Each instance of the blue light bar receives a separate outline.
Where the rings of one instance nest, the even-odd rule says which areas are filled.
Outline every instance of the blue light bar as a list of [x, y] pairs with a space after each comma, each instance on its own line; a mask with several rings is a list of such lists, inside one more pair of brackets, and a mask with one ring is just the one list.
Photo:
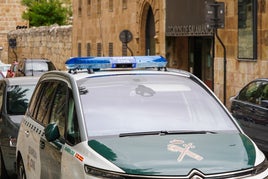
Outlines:
[[117, 68], [140, 68], [155, 67], [159, 68], [164, 67], [166, 67], [167, 61], [164, 57], [160, 56], [126, 56], [124, 57], [75, 57], [68, 59], [65, 63], [67, 69], [70, 70], [91, 69], [98, 69]]

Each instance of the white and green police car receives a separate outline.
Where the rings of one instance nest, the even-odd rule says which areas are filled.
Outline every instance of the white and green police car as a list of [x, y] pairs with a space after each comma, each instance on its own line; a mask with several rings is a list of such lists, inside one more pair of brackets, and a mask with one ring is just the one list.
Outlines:
[[16, 153], [18, 178], [31, 179], [43, 178], [68, 179], [81, 178], [94, 179], [163, 179], [244, 178], [259, 179], [268, 177], [267, 163], [264, 155], [255, 144], [242, 130], [227, 110], [216, 97], [199, 79], [187, 72], [166, 68], [166, 59], [160, 56], [135, 56], [131, 57], [93, 57], [71, 58], [65, 62], [70, 73], [56, 71], [48, 72], [42, 75], [36, 87], [19, 130]]

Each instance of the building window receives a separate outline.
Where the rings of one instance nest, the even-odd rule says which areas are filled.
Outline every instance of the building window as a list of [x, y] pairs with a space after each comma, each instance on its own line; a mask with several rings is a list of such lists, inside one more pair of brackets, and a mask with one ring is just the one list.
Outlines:
[[97, 3], [97, 14], [101, 14], [101, 0], [98, 0]]
[[122, 43], [122, 56], [127, 56], [127, 44], [126, 43]]
[[109, 12], [113, 12], [113, 0], [109, 0]]
[[256, 60], [257, 58], [257, 1], [255, 0], [238, 0], [238, 59]]
[[109, 43], [109, 49], [108, 47], [109, 51], [109, 56], [113, 56], [113, 43]]
[[78, 16], [81, 16], [82, 14], [82, 0], [79, 0], [78, 3]]
[[87, 0], [87, 15], [90, 16], [91, 12], [91, 0]]
[[78, 56], [81, 57], [81, 43], [78, 43]]
[[97, 56], [99, 57], [103, 55], [101, 55], [102, 51], [102, 44], [101, 43], [97, 43]]
[[127, 9], [127, 0], [122, 0], [122, 9]]
[[87, 43], [87, 56], [91, 56], [91, 47], [90, 43]]

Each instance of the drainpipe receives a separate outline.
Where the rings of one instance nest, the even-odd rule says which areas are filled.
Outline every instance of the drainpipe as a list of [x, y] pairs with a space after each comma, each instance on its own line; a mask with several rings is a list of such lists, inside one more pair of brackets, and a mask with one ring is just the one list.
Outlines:
[[226, 104], [226, 70], [227, 72], [226, 68], [227, 70], [226, 63], [227, 65], [226, 54], [226, 48], [222, 41], [218, 35], [218, 33], [217, 29], [215, 29], [215, 33], [218, 40], [223, 48], [224, 52], [224, 73], [223, 77], [224, 75], [223, 83], [224, 87], [223, 88], [223, 102], [225, 106]]

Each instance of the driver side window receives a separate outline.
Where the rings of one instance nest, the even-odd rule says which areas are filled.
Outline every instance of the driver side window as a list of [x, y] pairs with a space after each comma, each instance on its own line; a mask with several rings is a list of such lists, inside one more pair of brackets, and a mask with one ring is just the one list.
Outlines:
[[267, 83], [264, 88], [262, 95], [262, 100], [268, 100], [268, 83]]
[[68, 89], [66, 84], [59, 82], [61, 83], [58, 83], [54, 96], [53, 101], [51, 107], [50, 123], [56, 123], [59, 128], [60, 136], [64, 137], [65, 127], [65, 122], [67, 114], [67, 89]]
[[79, 126], [76, 113], [75, 104], [71, 91], [70, 89], [69, 91], [68, 109], [67, 111], [68, 111], [67, 127], [66, 130], [66, 140], [72, 145], [74, 145], [80, 142], [81, 142]]
[[245, 88], [241, 91], [239, 98], [240, 100], [255, 104], [258, 104], [259, 103], [259, 99], [261, 95], [261, 89], [262, 83], [260, 82], [254, 82], [250, 84]]

